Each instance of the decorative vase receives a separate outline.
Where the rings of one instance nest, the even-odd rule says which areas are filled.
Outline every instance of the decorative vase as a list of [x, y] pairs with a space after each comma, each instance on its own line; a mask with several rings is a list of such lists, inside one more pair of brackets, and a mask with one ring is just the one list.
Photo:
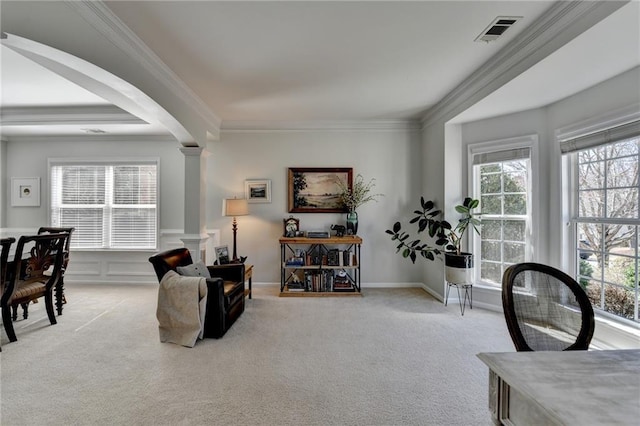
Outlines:
[[350, 235], [357, 235], [358, 225], [358, 217], [357, 212], [353, 211], [352, 211], [347, 214], [346, 227], [347, 225], [347, 234]]

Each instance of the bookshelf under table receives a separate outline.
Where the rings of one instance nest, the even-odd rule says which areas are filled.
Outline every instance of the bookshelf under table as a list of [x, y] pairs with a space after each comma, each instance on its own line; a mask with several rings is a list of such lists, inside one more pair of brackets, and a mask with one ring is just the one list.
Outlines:
[[[279, 239], [281, 250], [281, 280], [280, 297], [344, 297], [361, 296], [360, 255], [362, 238], [357, 236], [345, 236], [343, 237], [313, 238], [301, 237], [283, 237]], [[298, 285], [294, 281], [293, 274], [302, 282]], [[303, 256], [295, 256], [296, 252], [303, 253]], [[302, 288], [291, 289], [295, 285]]]

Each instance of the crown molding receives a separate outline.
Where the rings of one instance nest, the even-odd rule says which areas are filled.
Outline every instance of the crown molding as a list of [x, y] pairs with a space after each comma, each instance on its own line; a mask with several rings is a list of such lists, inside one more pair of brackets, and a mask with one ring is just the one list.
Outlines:
[[437, 121], [450, 119], [468, 108], [558, 49], [578, 35], [626, 4], [629, 0], [622, 1], [568, 1], [556, 2], [538, 19], [529, 26], [515, 39], [508, 44], [444, 97], [423, 116], [421, 124], [425, 127]]
[[5, 137], [8, 142], [43, 142], [52, 143], [75, 142], [79, 143], [86, 142], [125, 142], [129, 143], [144, 142], [169, 142], [176, 143], [176, 147], [180, 148], [176, 138], [170, 135], [119, 135], [95, 135], [88, 134], [84, 135], [44, 135], [32, 136], [24, 135], [9, 136]]
[[68, 5], [74, 9], [91, 25], [116, 46], [127, 54], [131, 60], [139, 63], [143, 68], [157, 79], [175, 95], [181, 99], [185, 104], [191, 106], [192, 112], [201, 118], [214, 132], [219, 132], [221, 120], [198, 95], [189, 88], [180, 77], [171, 70], [138, 36], [125, 25], [123, 21], [108, 8], [102, 1], [86, 0], [79, 1], [75, 0], [65, 0]]
[[12, 107], [0, 109], [0, 125], [5, 126], [61, 125], [110, 124], [148, 124], [147, 122], [113, 105], [95, 105], [91, 106], [75, 106], [23, 107]]
[[421, 123], [416, 120], [369, 120], [355, 121], [351, 120], [337, 121], [225, 121], [222, 124], [221, 131], [224, 133], [233, 133], [298, 132], [321, 131], [421, 131]]

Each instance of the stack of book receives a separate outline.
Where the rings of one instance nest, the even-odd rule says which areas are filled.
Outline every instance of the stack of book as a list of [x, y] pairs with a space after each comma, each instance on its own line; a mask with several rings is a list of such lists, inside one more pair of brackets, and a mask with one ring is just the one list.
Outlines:
[[302, 292], [306, 291], [306, 289], [304, 283], [300, 281], [296, 281], [298, 282], [288, 282], [287, 287], [288, 291], [293, 292]]
[[341, 272], [335, 275], [333, 282], [333, 291], [338, 292], [354, 292], [355, 290], [349, 278], [346, 273]]

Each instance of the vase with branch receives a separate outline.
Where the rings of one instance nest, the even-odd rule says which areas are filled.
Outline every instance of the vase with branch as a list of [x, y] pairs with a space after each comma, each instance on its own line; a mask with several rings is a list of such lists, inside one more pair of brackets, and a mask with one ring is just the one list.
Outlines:
[[353, 235], [357, 234], [358, 224], [358, 219], [357, 208], [368, 202], [373, 201], [377, 202], [377, 198], [384, 195], [379, 193], [371, 193], [375, 185], [375, 177], [366, 182], [360, 173], [354, 179], [352, 187], [349, 187], [347, 183], [340, 179], [336, 182], [340, 190], [339, 195], [341, 202], [348, 211], [347, 216], [347, 234]]

